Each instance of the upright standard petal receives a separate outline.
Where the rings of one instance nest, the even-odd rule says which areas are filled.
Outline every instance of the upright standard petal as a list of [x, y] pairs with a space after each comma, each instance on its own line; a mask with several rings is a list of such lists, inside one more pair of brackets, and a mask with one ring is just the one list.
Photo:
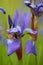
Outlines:
[[22, 32], [24, 31], [25, 27], [25, 19], [27, 15], [25, 12], [24, 12], [20, 19], [20, 25]]
[[[8, 55], [9, 56], [10, 55], [19, 49], [20, 45], [20, 41], [17, 39], [12, 40], [14, 41], [10, 41], [10, 39], [8, 43], [7, 43]], [[8, 41], [9, 40], [7, 40], [7, 41]]]
[[18, 21], [19, 13], [17, 8], [16, 11], [14, 15], [14, 19], [12, 20], [14, 20], [13, 27], [15, 27], [17, 25]]
[[11, 28], [13, 24], [12, 21], [11, 17], [9, 16], [11, 15], [8, 15], [8, 19], [9, 27]]
[[29, 12], [26, 17], [25, 20], [25, 29], [29, 24], [30, 22], [31, 12]]
[[36, 50], [35, 45], [33, 40], [30, 40], [26, 42], [25, 51], [25, 52], [27, 55], [31, 53], [35, 55], [36, 55]]
[[6, 14], [6, 11], [2, 8], [0, 8], [0, 12], [3, 12], [1, 13]]

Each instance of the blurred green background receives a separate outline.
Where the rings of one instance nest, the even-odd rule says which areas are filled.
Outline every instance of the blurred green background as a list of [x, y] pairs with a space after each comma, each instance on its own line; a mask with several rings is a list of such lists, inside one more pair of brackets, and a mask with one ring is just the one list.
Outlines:
[[[25, 45], [26, 41], [31, 39], [32, 38], [28, 35], [29, 36], [25, 35], [22, 40], [23, 53], [23, 57], [22, 64], [18, 62], [18, 60], [16, 54], [14, 52], [11, 56], [7, 56], [7, 48], [5, 46], [1, 45], [1, 42], [0, 45], [0, 65], [43, 65], [43, 36], [42, 36], [38, 34], [38, 38], [36, 42], [35, 42], [37, 54], [37, 56], [35, 56], [32, 54], [26, 55], [24, 49], [25, 49]], [[6, 10], [7, 14], [5, 15], [1, 13], [0, 14], [0, 25], [2, 25], [3, 29], [3, 36], [4, 40], [6, 37], [6, 33], [5, 35], [6, 31], [7, 27], [8, 29], [8, 24], [7, 26], [8, 22], [8, 18], [7, 17], [9, 13], [12, 18], [13, 18], [14, 13], [17, 7], [19, 10], [19, 15], [21, 15], [24, 11], [29, 12], [30, 11], [28, 7], [25, 6], [23, 1], [25, 0], [0, 0], [0, 7], [4, 8]], [[41, 22], [38, 26], [38, 30], [40, 30], [43, 26], [43, 24]], [[40, 27], [39, 28], [39, 26], [40, 26]]]

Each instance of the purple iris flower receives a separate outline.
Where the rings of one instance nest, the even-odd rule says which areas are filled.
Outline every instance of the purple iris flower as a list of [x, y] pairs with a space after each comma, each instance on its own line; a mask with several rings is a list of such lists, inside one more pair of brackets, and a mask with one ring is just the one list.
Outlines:
[[31, 53], [35, 55], [36, 55], [36, 50], [35, 45], [33, 40], [29, 40], [26, 42], [25, 51], [25, 52], [27, 55]]
[[33, 5], [35, 4], [28, 2], [30, 1], [26, 1], [24, 2], [26, 6], [30, 7], [35, 13], [36, 17], [38, 15], [42, 15], [43, 13], [43, 4], [42, 3], [40, 4]]
[[0, 8], [0, 12], [3, 12], [1, 13], [6, 14], [6, 11], [2, 8]]
[[[30, 21], [30, 14], [23, 13], [23, 14], [20, 19], [19, 26], [17, 26], [18, 20], [17, 22], [18, 18], [18, 9], [16, 9], [16, 11], [14, 15], [14, 18], [12, 23], [12, 27], [8, 30], [7, 31], [7, 32], [12, 34], [13, 33], [17, 33], [18, 34], [18, 38], [12, 39], [14, 40], [7, 39], [7, 45], [8, 51], [8, 55], [10, 55], [14, 52], [20, 47], [20, 42], [21, 44], [20, 38], [22, 37], [23, 33], [23, 32], [27, 31], [28, 33], [35, 34], [38, 32], [36, 31], [31, 30], [33, 29], [27, 28], [27, 27]], [[10, 19], [9, 22], [11, 23]], [[9, 17], [8, 18], [9, 20]]]

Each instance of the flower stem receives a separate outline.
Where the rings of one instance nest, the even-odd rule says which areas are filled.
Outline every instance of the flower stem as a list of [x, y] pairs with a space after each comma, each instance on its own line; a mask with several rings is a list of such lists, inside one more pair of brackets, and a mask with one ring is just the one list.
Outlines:
[[31, 29], [34, 30], [34, 13], [32, 13], [31, 20]]
[[[32, 13], [31, 22], [31, 29], [35, 31], [38, 31], [38, 18], [37, 16], [35, 21], [35, 17], [34, 13]], [[33, 36], [33, 37], [36, 42], [37, 38], [38, 33], [34, 35]]]
[[22, 44], [20, 44], [20, 47], [16, 52], [18, 59], [18, 61], [22, 60]]
[[30, 0], [30, 2], [35, 4], [36, 2], [36, 0]]
[[[35, 20], [35, 16], [34, 13], [32, 13], [31, 22], [31, 29], [35, 31], [38, 31], [38, 15]], [[32, 36], [32, 37], [34, 41], [34, 43], [37, 39], [38, 33]], [[37, 65], [37, 56], [35, 56], [36, 64]]]
[[[34, 12], [32, 12], [31, 23], [31, 29], [35, 31], [38, 31], [38, 17], [36, 15], [36, 19], [35, 21], [35, 16]], [[33, 39], [34, 41], [34, 43], [37, 39], [38, 33], [32, 36], [34, 37], [31, 37], [35, 39]], [[30, 2], [35, 4], [36, 2], [36, 0], [30, 0]], [[37, 56], [35, 56], [36, 64], [37, 65]]]
[[22, 62], [22, 61], [21, 59], [18, 63], [18, 65], [23, 65]]

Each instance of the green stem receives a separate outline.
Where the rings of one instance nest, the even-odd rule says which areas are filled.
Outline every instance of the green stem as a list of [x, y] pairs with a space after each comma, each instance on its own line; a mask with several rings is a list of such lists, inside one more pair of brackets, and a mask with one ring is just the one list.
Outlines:
[[10, 65], [13, 65], [11, 58], [9, 56], [9, 61], [7, 62], [10, 62]]
[[18, 65], [23, 65], [22, 62], [22, 58], [19, 62], [18, 60]]

